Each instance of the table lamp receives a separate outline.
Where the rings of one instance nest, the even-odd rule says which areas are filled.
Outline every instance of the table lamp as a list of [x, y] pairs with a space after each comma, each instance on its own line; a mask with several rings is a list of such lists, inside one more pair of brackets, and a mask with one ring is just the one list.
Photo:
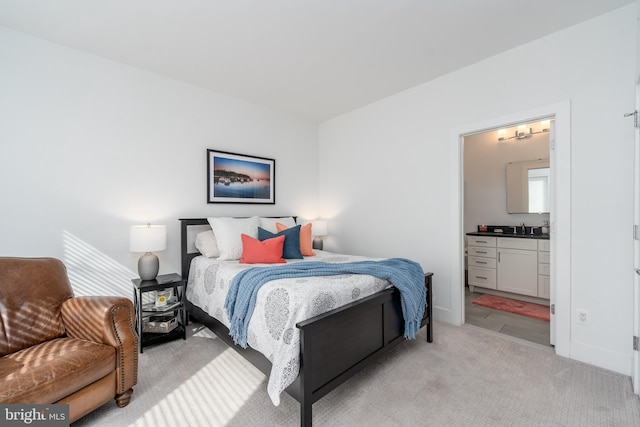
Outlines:
[[138, 260], [138, 269], [139, 277], [143, 280], [152, 280], [156, 278], [159, 270], [159, 262], [158, 257], [151, 251], [160, 251], [166, 248], [166, 225], [155, 225], [148, 224], [144, 225], [139, 225], [131, 226], [130, 231], [130, 252], [145, 252]]
[[312, 248], [314, 249], [323, 250], [323, 243], [322, 236], [327, 235], [327, 221], [323, 220], [315, 220], [311, 221], [312, 225], [312, 235], [314, 236]]

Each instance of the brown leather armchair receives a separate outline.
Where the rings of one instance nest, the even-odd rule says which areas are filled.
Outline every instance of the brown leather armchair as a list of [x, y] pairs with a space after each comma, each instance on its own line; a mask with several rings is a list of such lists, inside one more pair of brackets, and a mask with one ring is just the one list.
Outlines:
[[74, 297], [64, 265], [61, 261], [50, 258], [14, 258], [0, 257], [0, 403], [7, 404], [68, 404], [70, 421], [74, 421], [114, 398], [119, 408], [129, 404], [133, 386], [137, 383], [138, 361], [137, 356], [138, 340], [134, 326], [135, 318], [133, 305], [129, 299], [120, 297]]

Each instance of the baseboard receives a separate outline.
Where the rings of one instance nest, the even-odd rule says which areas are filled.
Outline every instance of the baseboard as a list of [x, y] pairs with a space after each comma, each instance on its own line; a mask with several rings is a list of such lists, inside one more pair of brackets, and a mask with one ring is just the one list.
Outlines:
[[458, 326], [453, 320], [452, 311], [449, 309], [441, 308], [443, 307], [434, 306], [433, 309], [433, 314], [434, 320], [443, 322]]
[[613, 371], [624, 375], [631, 376], [632, 374], [633, 359], [632, 355], [623, 354], [602, 349], [594, 346], [581, 343], [572, 342], [570, 345], [570, 358], [576, 360], [599, 367]]

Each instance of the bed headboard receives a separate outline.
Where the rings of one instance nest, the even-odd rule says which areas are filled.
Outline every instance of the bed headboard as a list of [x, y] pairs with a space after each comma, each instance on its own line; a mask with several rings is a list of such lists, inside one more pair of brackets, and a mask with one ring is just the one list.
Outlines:
[[[209, 224], [207, 218], [199, 218], [183, 219], [179, 219], [181, 226], [181, 274], [184, 279], [188, 279], [191, 262], [193, 258], [200, 255], [200, 253], [195, 247], [195, 239], [197, 234], [211, 229]], [[267, 218], [281, 218], [287, 216], [271, 216]], [[297, 222], [297, 216], [291, 216]], [[237, 217], [240, 218], [247, 218], [245, 217]]]
[[206, 218], [198, 218], [196, 219], [179, 219], [181, 226], [181, 274], [184, 279], [188, 279], [189, 270], [192, 259], [201, 254], [195, 247], [195, 236], [200, 232], [201, 232], [211, 228]]

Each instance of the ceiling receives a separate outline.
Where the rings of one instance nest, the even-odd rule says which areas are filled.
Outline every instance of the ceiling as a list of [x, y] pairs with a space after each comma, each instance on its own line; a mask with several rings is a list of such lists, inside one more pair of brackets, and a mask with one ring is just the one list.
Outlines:
[[201, 87], [315, 121], [323, 121], [451, 72], [488, 57], [631, 3], [636, 0], [315, 0], [28, 0], [0, 0], [0, 25]]

